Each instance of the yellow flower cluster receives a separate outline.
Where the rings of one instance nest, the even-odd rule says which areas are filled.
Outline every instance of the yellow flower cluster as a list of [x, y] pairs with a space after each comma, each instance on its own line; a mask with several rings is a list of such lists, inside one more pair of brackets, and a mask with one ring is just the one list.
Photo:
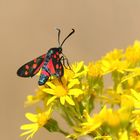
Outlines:
[[[38, 130], [43, 127], [52, 132], [59, 132], [65, 135], [66, 138], [77, 139], [82, 136], [88, 135], [95, 140], [135, 140], [140, 139], [140, 41], [135, 41], [133, 46], [129, 46], [125, 51], [116, 49], [108, 53], [99, 60], [95, 62], [90, 62], [87, 66], [82, 61], [71, 65], [71, 69], [64, 69], [64, 74], [62, 78], [58, 79], [54, 77], [47, 81], [46, 84], [38, 88], [35, 95], [31, 95], [27, 96], [27, 100], [25, 103], [26, 106], [31, 105], [40, 105], [40, 103], [43, 103], [43, 109], [41, 109], [35, 114], [30, 113], [26, 113], [26, 117], [32, 124], [25, 124], [21, 126], [21, 129], [26, 131], [21, 134], [21, 136], [27, 135], [26, 140], [30, 139]], [[73, 129], [73, 133], [66, 131], [62, 130], [59, 126], [57, 121], [53, 117], [53, 111], [58, 111], [65, 120], [69, 126]], [[107, 76], [112, 77], [110, 87], [106, 87], [107, 80], [105, 79]]]

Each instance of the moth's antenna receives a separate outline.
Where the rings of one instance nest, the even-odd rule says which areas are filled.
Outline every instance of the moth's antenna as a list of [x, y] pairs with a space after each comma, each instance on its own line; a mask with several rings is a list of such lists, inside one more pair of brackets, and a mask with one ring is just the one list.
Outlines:
[[61, 30], [58, 28], [55, 29], [58, 31], [58, 43], [60, 47], [60, 36]]
[[63, 41], [60, 46], [61, 48], [64, 43], [75, 31], [76, 30], [72, 29], [72, 33], [71, 31], [68, 35]]

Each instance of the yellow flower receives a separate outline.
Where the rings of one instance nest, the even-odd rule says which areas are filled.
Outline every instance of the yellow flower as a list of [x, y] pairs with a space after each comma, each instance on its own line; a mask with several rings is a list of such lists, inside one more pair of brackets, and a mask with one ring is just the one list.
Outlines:
[[47, 111], [41, 112], [40, 112], [37, 114], [30, 113], [26, 113], [25, 115], [28, 120], [32, 122], [31, 124], [25, 124], [20, 127], [20, 129], [26, 131], [24, 132], [19, 136], [23, 136], [28, 135], [26, 139], [27, 140], [28, 140], [33, 137], [33, 136], [38, 130], [38, 129], [42, 127], [46, 124], [48, 123], [46, 122], [50, 119], [52, 112], [52, 108], [50, 107]]
[[88, 64], [88, 75], [90, 76], [97, 77], [101, 77], [103, 74], [101, 62], [97, 61], [99, 62], [94, 63], [92, 62]]
[[114, 50], [106, 54], [103, 58], [103, 59], [110, 60], [118, 60], [122, 59], [123, 55], [122, 51], [123, 52], [121, 49], [114, 49]]
[[81, 76], [86, 75], [87, 71], [87, 66], [85, 66], [83, 61], [80, 62], [72, 64], [72, 69], [74, 73], [74, 78], [80, 77]]
[[132, 99], [134, 103], [134, 107], [139, 110], [140, 108], [140, 93], [136, 91], [133, 89], [131, 89], [131, 94], [133, 98]]
[[135, 127], [139, 134], [140, 132], [140, 116], [137, 116], [134, 123]]
[[102, 62], [102, 69], [105, 75], [106, 74], [116, 70], [121, 73], [124, 73], [124, 69], [125, 71], [128, 67], [129, 66], [127, 62], [126, 61], [114, 60], [107, 60], [103, 59]]
[[123, 73], [126, 68], [128, 68], [129, 65], [127, 61], [122, 60], [123, 56], [122, 50], [119, 50], [115, 49], [115, 50], [107, 54], [107, 55], [103, 57], [101, 61], [102, 65], [102, 69], [105, 74], [108, 73], [109, 73], [116, 70], [122, 73]]
[[134, 131], [133, 129], [131, 133], [130, 131], [130, 140], [139, 140], [140, 138], [140, 134], [135, 128]]
[[109, 109], [106, 111], [105, 118], [105, 124], [106, 122], [108, 126], [109, 125], [111, 127], [116, 127], [120, 124], [120, 120], [119, 113], [116, 111], [111, 110], [113, 109]]
[[35, 95], [28, 95], [26, 101], [25, 102], [25, 106], [33, 105], [33, 104], [37, 103], [42, 100], [46, 97], [46, 93], [41, 91], [43, 90], [42, 89], [45, 87], [42, 86], [40, 87], [39, 88], [35, 93]]
[[99, 127], [100, 128], [104, 121], [104, 115], [106, 111], [106, 107], [102, 107], [104, 108], [97, 114], [95, 114], [91, 117], [86, 110], [84, 110], [83, 115], [84, 119], [85, 117], [85, 122], [81, 123], [80, 126], [81, 127], [74, 127], [74, 130], [77, 132], [68, 136], [69, 137], [79, 138], [77, 137], [81, 136], [86, 135], [91, 133], [92, 132], [96, 131]]
[[119, 132], [119, 140], [129, 140], [128, 136], [128, 132], [126, 130], [123, 132]]
[[[39, 88], [34, 96], [31, 95], [27, 96], [27, 100], [25, 104], [28, 105], [33, 104], [39, 102], [43, 102], [44, 107], [49, 107], [49, 105], [60, 108], [56, 111], [60, 112], [63, 117], [73, 129], [74, 135], [59, 128], [57, 121], [51, 119], [52, 107], [47, 110], [41, 111], [35, 114], [30, 113], [26, 113], [26, 118], [32, 122], [21, 126], [21, 129], [25, 131], [20, 136], [27, 136], [26, 140], [29, 140], [41, 127], [45, 127], [48, 131], [53, 132], [59, 132], [63, 134], [69, 138], [77, 139], [81, 136], [90, 135], [93, 139], [97, 140], [101, 139], [106, 140], [115, 140], [113, 139], [122, 140], [131, 140], [140, 139], [140, 73], [140, 41], [135, 41], [134, 45], [128, 47], [124, 53], [120, 50], [116, 49], [108, 53], [98, 61], [91, 62], [86, 66], [83, 61], [77, 63], [71, 64], [71, 69], [66, 69], [64, 66], [64, 74], [60, 79], [52, 75], [49, 79], [44, 85], [39, 87]], [[112, 87], [106, 88], [107, 82], [105, 73], [112, 77]], [[93, 111], [93, 115], [89, 115]]]
[[[116, 98], [115, 94], [114, 97], [113, 96], [113, 94], [111, 98], [113, 98], [115, 97], [119, 102], [120, 99], [120, 103], [116, 101], [117, 105], [118, 103], [120, 104], [120, 108], [115, 110], [111, 109], [113, 108], [107, 109], [104, 111], [104, 115], [102, 115], [104, 119], [104, 122], [111, 127], [116, 127], [120, 126], [121, 127], [120, 125], [123, 123], [124, 124], [125, 122], [126, 126], [128, 124], [130, 120], [130, 116], [131, 116], [134, 105], [134, 103], [132, 97], [128, 95], [118, 95], [121, 97], [117, 98]], [[111, 104], [113, 104], [112, 102]]]
[[120, 103], [121, 106], [119, 110], [118, 111], [121, 122], [122, 122], [125, 123], [123, 122], [128, 123], [130, 120], [130, 116], [132, 115], [132, 111], [134, 107], [134, 103], [132, 97], [128, 95], [121, 95], [121, 105]]
[[71, 105], [75, 105], [75, 104], [72, 97], [76, 97], [76, 98], [84, 92], [78, 87], [80, 83], [81, 82], [77, 79], [67, 79], [67, 78], [64, 74], [64, 77], [62, 77], [61, 81], [58, 79], [54, 79], [50, 82], [47, 82], [46, 85], [48, 85], [48, 89], [47, 87], [43, 89], [43, 92], [45, 92], [49, 94], [54, 95], [49, 99], [48, 100], [47, 105], [48, 105], [56, 99], [59, 98], [60, 100], [60, 102], [63, 106], [65, 103], [66, 102]]
[[92, 116], [91, 118], [85, 109], [84, 112], [84, 116], [87, 122], [82, 123], [81, 125], [83, 130], [84, 130], [83, 133], [88, 134], [88, 133], [93, 131], [100, 127], [102, 125], [103, 121], [101, 117], [100, 116], [102, 113], [104, 109], [102, 110], [101, 111], [99, 114], [94, 114], [93, 118]]
[[130, 63], [134, 64], [138, 62], [139, 60], [140, 62], [140, 41], [135, 41], [133, 46], [129, 46], [126, 50], [125, 54], [126, 60]]

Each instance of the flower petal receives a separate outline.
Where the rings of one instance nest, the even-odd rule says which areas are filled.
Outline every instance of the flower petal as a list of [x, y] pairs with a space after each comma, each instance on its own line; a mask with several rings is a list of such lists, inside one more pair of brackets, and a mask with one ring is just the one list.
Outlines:
[[78, 73], [81, 69], [83, 67], [84, 63], [82, 60], [81, 62], [77, 63], [76, 64], [72, 66], [75, 73]]
[[75, 95], [73, 96], [77, 97], [84, 92], [80, 89], [76, 88], [74, 89], [70, 89], [68, 95]]
[[[28, 140], [33, 137], [33, 136], [37, 132], [38, 128], [35, 128], [28, 131], [27, 131], [20, 134], [20, 136], [25, 136], [25, 135], [28, 135], [28, 137], [25, 139]], [[29, 135], [28, 134], [29, 134]]]
[[54, 101], [57, 97], [58, 96], [55, 96], [51, 97], [49, 100], [48, 98], [47, 105], [47, 106]]
[[68, 85], [68, 89], [72, 88], [73, 86], [79, 84], [80, 83], [78, 79], [74, 79], [70, 80], [70, 83]]
[[65, 96], [61, 96], [63, 97], [60, 97], [60, 102], [63, 106], [65, 103]]
[[71, 105], [75, 105], [74, 101], [72, 100], [73, 99], [68, 96], [65, 97], [65, 98], [68, 104], [69, 103]]
[[29, 134], [33, 132], [32, 128], [31, 130], [27, 131], [24, 132], [20, 134], [20, 136], [24, 136]]
[[47, 88], [43, 88], [45, 89], [41, 90], [49, 94], [55, 95], [55, 91], [53, 89]]
[[55, 89], [56, 87], [52, 82], [48, 82], [46, 83], [51, 89]]
[[25, 115], [27, 119], [31, 121], [32, 122], [37, 122], [37, 115], [32, 113], [26, 113]]
[[36, 123], [32, 124], [25, 124], [20, 127], [21, 130], [28, 130], [36, 128], [38, 128], [38, 124]]

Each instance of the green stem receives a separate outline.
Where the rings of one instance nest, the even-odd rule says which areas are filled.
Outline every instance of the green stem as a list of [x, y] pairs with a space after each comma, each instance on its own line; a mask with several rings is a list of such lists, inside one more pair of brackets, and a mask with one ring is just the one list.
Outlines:
[[66, 136], [70, 134], [69, 133], [64, 131], [65, 130], [63, 130], [59, 128], [59, 132]]
[[[59, 132], [66, 136], [70, 135], [68, 134], [70, 133], [66, 132], [63, 130], [59, 128]], [[76, 140], [78, 139], [71, 138], [69, 139]]]

